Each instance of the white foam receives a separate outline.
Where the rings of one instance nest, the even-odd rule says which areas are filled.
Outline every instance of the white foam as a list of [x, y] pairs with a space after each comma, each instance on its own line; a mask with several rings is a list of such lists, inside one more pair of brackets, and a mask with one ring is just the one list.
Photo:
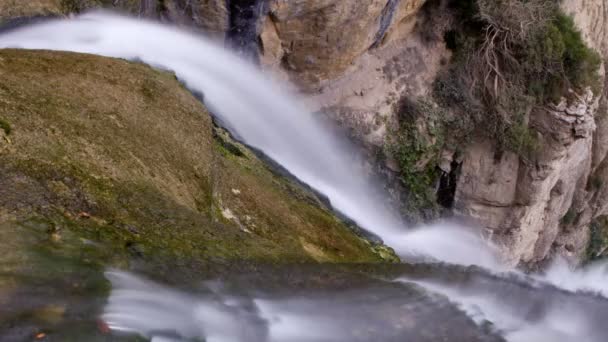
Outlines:
[[574, 292], [580, 291], [596, 293], [608, 298], [608, 263], [604, 261], [594, 263], [581, 268], [574, 268], [560, 257], [553, 262], [544, 275], [536, 278], [550, 283], [560, 288]]
[[[445, 285], [426, 281], [411, 281], [430, 291], [444, 295], [457, 304], [480, 326], [490, 323], [510, 342], [534, 342], [538, 341], [569, 342], [579, 341], [582, 337], [586, 342], [605, 342], [606, 331], [598, 331], [598, 327], [590, 324], [594, 312], [587, 311], [584, 305], [577, 305], [577, 301], [566, 301], [562, 303], [550, 300], [534, 303], [534, 298], [529, 299], [527, 305], [522, 305], [514, 296], [522, 296], [522, 294], [514, 291], [490, 291], [474, 284], [469, 288], [464, 289], [458, 286]], [[542, 298], [542, 289], [535, 297]], [[403, 282], [411, 282], [403, 278]]]
[[391, 240], [390, 245], [398, 250], [402, 256], [409, 260], [416, 260], [426, 262], [439, 262], [467, 266], [475, 265], [497, 272], [510, 270], [501, 262], [499, 249], [488, 240], [482, 236], [478, 230], [472, 229], [451, 222], [443, 222], [437, 224], [415, 228], [402, 234], [396, 239]]

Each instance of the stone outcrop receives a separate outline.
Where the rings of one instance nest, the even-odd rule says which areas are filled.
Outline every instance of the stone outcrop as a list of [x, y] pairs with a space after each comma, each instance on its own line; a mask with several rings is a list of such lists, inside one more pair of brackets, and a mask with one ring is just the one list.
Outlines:
[[568, 14], [572, 15], [577, 25], [581, 30], [588, 44], [598, 50], [604, 56], [608, 56], [608, 5], [605, 1], [599, 0], [562, 0], [561, 5], [562, 9]]
[[598, 98], [589, 91], [582, 96], [575, 96], [569, 102], [565, 99], [553, 108], [534, 111], [530, 117], [530, 125], [537, 135], [539, 150], [528, 158], [521, 158], [510, 151], [498, 155], [492, 141], [476, 141], [466, 148], [462, 157], [455, 199], [454, 213], [477, 220], [492, 233], [496, 241], [505, 247], [507, 259], [513, 263], [523, 262], [530, 263], [540, 262], [554, 252], [574, 258], [579, 256], [585, 249], [588, 232], [585, 227], [589, 224], [589, 220], [572, 222], [586, 204], [581, 200], [587, 196], [587, 181], [591, 171], [593, 142], [596, 126], [594, 118], [598, 107]]
[[[204, 264], [210, 259], [225, 262], [236, 259], [256, 262], [309, 261], [363, 262], [383, 260], [370, 243], [359, 237], [331, 213], [313, 193], [273, 171], [250, 151], [213, 126], [210, 114], [177, 80], [174, 74], [155, 70], [143, 64], [89, 55], [57, 52], [20, 50], [1, 50], [0, 55], [0, 142], [0, 223], [19, 227], [35, 220], [47, 228], [39, 233], [76, 236], [114, 245], [116, 253], [124, 255], [137, 250], [134, 254], [149, 260], [160, 257]], [[70, 69], [57, 73], [67, 63]]]

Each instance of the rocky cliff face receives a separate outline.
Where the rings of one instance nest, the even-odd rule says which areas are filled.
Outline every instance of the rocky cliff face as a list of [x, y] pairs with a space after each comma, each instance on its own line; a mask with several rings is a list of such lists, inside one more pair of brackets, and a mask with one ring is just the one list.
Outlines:
[[[530, 117], [530, 126], [538, 136], [540, 149], [531, 159], [524, 160], [513, 154], [507, 153], [497, 158], [492, 142], [488, 141], [473, 142], [465, 151], [462, 158], [455, 199], [455, 212], [466, 217], [474, 218], [491, 231], [497, 241], [505, 247], [507, 258], [514, 263], [535, 264], [557, 254], [576, 262], [584, 258], [591, 238], [591, 225], [593, 221], [607, 214], [606, 199], [606, 182], [608, 174], [602, 171], [606, 153], [606, 92], [594, 94], [590, 90], [581, 94], [572, 94], [552, 108], [534, 111]], [[602, 1], [589, 1], [567, 0], [562, 2], [563, 11], [573, 16], [588, 44], [600, 52], [605, 61], [608, 56], [608, 28], [606, 4]]]
[[513, 264], [521, 261], [535, 263], [543, 260], [554, 252], [575, 258], [580, 257], [586, 247], [591, 216], [581, 220], [580, 213], [588, 205], [589, 179], [591, 168], [594, 135], [596, 128], [594, 117], [597, 112], [598, 100], [590, 91], [568, 104], [565, 100], [552, 110], [540, 110], [531, 114], [530, 125], [538, 135], [540, 148], [531, 159], [525, 160], [510, 152], [497, 155], [496, 148], [492, 141], [474, 141], [465, 149], [461, 159], [455, 197], [454, 213], [476, 220], [492, 232], [496, 241], [502, 244], [508, 252], [506, 256]]
[[267, 46], [277, 46], [278, 53], [272, 53], [270, 60], [276, 64], [280, 63], [290, 74], [292, 81], [308, 89], [317, 88], [325, 82], [340, 76], [362, 55], [371, 49], [380, 46], [398, 23], [415, 13], [424, 1], [417, 0], [396, 1], [392, 0], [337, 1], [327, 0], [303, 1], [279, 1], [270, 1], [267, 22], [262, 33], [262, 45]]
[[[291, 80], [305, 94], [311, 109], [325, 112], [349, 132], [371, 155], [382, 150], [397, 120], [396, 102], [405, 97], [414, 98], [427, 97], [438, 72], [449, 62], [451, 55], [442, 38], [443, 28], [450, 20], [445, 14], [446, 0], [269, 0], [265, 1], [183, 0], [147, 1], [39, 1], [25, 9], [8, 0], [2, 0], [0, 6], [12, 9], [10, 16], [66, 13], [66, 3], [78, 10], [100, 5], [124, 9], [142, 16], [175, 23], [211, 33], [220, 39], [256, 54], [260, 64], [279, 78]], [[472, 138], [464, 148], [443, 148], [438, 166], [445, 179], [451, 180], [449, 199], [443, 201], [455, 215], [474, 220], [489, 231], [497, 242], [505, 247], [507, 258], [513, 263], [535, 264], [555, 254], [565, 255], [575, 261], [583, 256], [590, 240], [590, 225], [598, 218], [608, 214], [608, 126], [606, 93], [582, 92], [567, 94], [567, 98], [549, 108], [532, 111], [529, 124], [539, 141], [540, 150], [526, 159], [509, 152], [497, 153], [496, 143], [483, 138]], [[573, 15], [588, 44], [608, 59], [608, 6], [601, 0], [562, 0], [563, 11]], [[383, 162], [382, 170], [393, 181], [395, 198], [404, 190], [398, 184], [398, 167], [390, 157]]]
[[[579, 94], [572, 93], [553, 107], [535, 111], [530, 115], [529, 126], [537, 136], [540, 149], [528, 159], [511, 153], [498, 153], [495, 142], [476, 137], [458, 153], [448, 147], [441, 153], [442, 161], [439, 165], [446, 176], [452, 171], [456, 187], [450, 204], [453, 213], [481, 224], [505, 250], [505, 258], [512, 263], [536, 264], [556, 254], [579, 261], [584, 255], [590, 240], [590, 226], [593, 220], [606, 214], [604, 162], [606, 155], [605, 95], [588, 91]], [[445, 2], [435, 2], [432, 12], [420, 11], [424, 1], [387, 1], [366, 3], [364, 7], [350, 6], [347, 10], [327, 0], [324, 7], [315, 7], [316, 2], [307, 2], [307, 5], [276, 2], [271, 10], [261, 33], [263, 64], [278, 70], [309, 92], [312, 105], [323, 109], [344, 127], [349, 128], [354, 137], [372, 149], [383, 145], [395, 115], [394, 104], [404, 96], [414, 98], [428, 95], [431, 83], [450, 55], [444, 44], [433, 37], [433, 27], [425, 24], [429, 21], [436, 25], [442, 20], [430, 16], [441, 17]], [[564, 1], [562, 5], [565, 12], [573, 15], [588, 44], [608, 58], [606, 18], [607, 9], [602, 1]], [[357, 23], [344, 28], [337, 37], [325, 32], [350, 21]], [[388, 158], [387, 168], [398, 171]]]

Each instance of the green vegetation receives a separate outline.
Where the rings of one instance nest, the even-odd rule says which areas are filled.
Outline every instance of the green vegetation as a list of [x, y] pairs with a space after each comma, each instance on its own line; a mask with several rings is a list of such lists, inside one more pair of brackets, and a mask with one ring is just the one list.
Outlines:
[[2, 129], [6, 135], [10, 135], [12, 130], [12, 128], [9, 122], [0, 118], [0, 129]]
[[[390, 248], [372, 243], [358, 235], [339, 219], [309, 190], [275, 172], [247, 148], [213, 125], [209, 113], [176, 79], [172, 73], [154, 70], [143, 64], [91, 55], [60, 52], [0, 49], [0, 66], [3, 76], [0, 86], [0, 118], [18, 129], [12, 130], [8, 148], [0, 149], [0, 273], [0, 291], [4, 297], [0, 334], [35, 327], [61, 341], [106, 341], [108, 337], [96, 322], [109, 286], [102, 272], [112, 267], [135, 270], [166, 280], [198, 281], [241, 271], [296, 264], [343, 263], [347, 264], [396, 262], [398, 258]], [[139, 340], [125, 336], [124, 341]]]
[[601, 60], [597, 53], [586, 46], [572, 19], [561, 12], [556, 2], [551, 0], [457, 0], [453, 2], [458, 17], [457, 26], [445, 34], [446, 41], [455, 53], [451, 67], [442, 73], [435, 83], [435, 97], [442, 106], [455, 109], [462, 115], [469, 116], [472, 123], [469, 129], [484, 133], [497, 143], [499, 149], [514, 151], [524, 158], [538, 147], [535, 135], [528, 127], [527, 118], [533, 109], [558, 101], [560, 97], [567, 96], [569, 88], [579, 93], [589, 86], [597, 92], [600, 86], [598, 72]]
[[590, 236], [588, 245], [587, 250], [587, 261], [593, 261], [602, 258], [606, 257], [607, 253], [608, 243], [608, 216], [603, 216], [598, 218], [591, 222], [590, 227]]
[[0, 0], [0, 24], [4, 21], [16, 18], [43, 16], [61, 16], [73, 13], [79, 13], [88, 9], [104, 7], [109, 8], [116, 8], [129, 13], [138, 13], [140, 6], [140, 0], [123, 0], [119, 1], [111, 0]]
[[597, 94], [600, 89], [599, 69], [601, 62], [599, 55], [585, 44], [572, 19], [561, 11], [554, 0], [452, 0], [449, 7], [454, 18], [439, 23], [431, 19], [424, 30], [435, 30], [429, 37], [438, 36], [435, 31], [444, 29], [443, 39], [454, 54], [451, 63], [437, 76], [430, 98], [414, 100], [405, 98], [397, 105], [398, 127], [387, 137], [386, 152], [396, 160], [401, 171], [401, 179], [412, 195], [409, 200], [412, 211], [436, 207], [435, 188], [439, 174], [437, 166], [440, 152], [446, 143], [455, 151], [473, 139], [486, 138], [496, 144], [497, 156], [509, 150], [525, 160], [531, 159], [541, 146], [537, 132], [529, 126], [531, 112], [559, 101], [561, 97], [575, 96], [590, 87]]
[[401, 179], [411, 194], [407, 201], [409, 214], [412, 214], [423, 209], [435, 209], [436, 201], [433, 187], [436, 183], [439, 173], [437, 166], [440, 151], [445, 141], [445, 121], [446, 115], [444, 111], [425, 99], [420, 99], [413, 101], [408, 98], [403, 98], [398, 105], [397, 109], [399, 120], [398, 129], [387, 135], [386, 149], [388, 154], [395, 158], [399, 166]]
[[75, 13], [79, 12], [84, 9], [82, 2], [78, 0], [61, 0], [61, 7], [64, 13]]
[[563, 216], [561, 220], [561, 224], [566, 226], [574, 224], [577, 220], [578, 219], [578, 215], [576, 211], [572, 208], [573, 207], [569, 208], [565, 215]]

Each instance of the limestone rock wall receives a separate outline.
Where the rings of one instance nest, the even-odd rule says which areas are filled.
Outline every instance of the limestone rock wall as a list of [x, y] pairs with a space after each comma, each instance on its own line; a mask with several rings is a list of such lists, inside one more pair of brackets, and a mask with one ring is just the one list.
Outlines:
[[538, 110], [531, 114], [530, 125], [538, 135], [540, 150], [529, 158], [520, 158], [512, 153], [497, 154], [491, 141], [475, 141], [464, 151], [455, 198], [455, 213], [477, 220], [492, 233], [496, 241], [504, 246], [506, 259], [511, 262], [538, 263], [555, 252], [567, 257], [578, 258], [586, 246], [590, 216], [583, 220], [577, 218], [578, 214], [588, 203], [584, 201], [588, 194], [587, 185], [591, 170], [594, 134], [596, 130], [595, 117], [599, 105], [598, 97], [589, 92], [568, 102], [564, 99], [557, 107], [546, 110]]
[[419, 0], [307, 0], [274, 0], [270, 2], [268, 18], [272, 25], [264, 25], [265, 29], [274, 30], [277, 34], [262, 33], [262, 42], [265, 46], [274, 43], [268, 40], [274, 38], [279, 40], [282, 52], [279, 54], [282, 66], [288, 70], [293, 81], [304, 88], [313, 88], [319, 84], [342, 75], [355, 60], [371, 48], [380, 45], [388, 31], [405, 18], [414, 14], [425, 1]]
[[[561, 255], [575, 262], [581, 259], [589, 242], [590, 224], [593, 220], [608, 213], [608, 175], [606, 171], [608, 146], [608, 125], [606, 118], [606, 93], [604, 89], [604, 93], [571, 94], [569, 101], [564, 100], [554, 108], [532, 112], [529, 125], [537, 132], [541, 149], [526, 161], [510, 154], [496, 156], [491, 142], [484, 141], [474, 142], [464, 152], [458, 182], [455, 201], [455, 212], [466, 217], [474, 218], [490, 231], [497, 242], [504, 245], [507, 259], [514, 263], [536, 264], [554, 255]], [[601, 0], [564, 0], [561, 5], [565, 12], [572, 15], [588, 44], [600, 52], [604, 59], [608, 59], [608, 4]]]

